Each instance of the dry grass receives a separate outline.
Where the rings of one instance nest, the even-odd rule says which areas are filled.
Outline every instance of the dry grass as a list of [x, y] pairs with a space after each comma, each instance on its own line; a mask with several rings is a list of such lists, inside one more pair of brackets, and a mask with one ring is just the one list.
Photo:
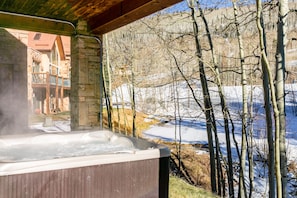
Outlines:
[[193, 178], [191, 178], [195, 184], [196, 185], [204, 188], [205, 189], [210, 190], [210, 168], [209, 155], [207, 154], [199, 154], [201, 155], [196, 154], [196, 152], [189, 148], [181, 152], [181, 159], [183, 162], [189, 174]]
[[[210, 179], [210, 165], [209, 154], [205, 153], [206, 154], [197, 154], [196, 150], [194, 146], [189, 144], [183, 144], [182, 146], [181, 144], [180, 158], [187, 172], [190, 176], [191, 181], [194, 182], [194, 185], [210, 191], [211, 190]], [[172, 155], [172, 159], [174, 160], [176, 164], [179, 164], [177, 157], [176, 159], [177, 152], [177, 148], [175, 143], [171, 143], [165, 142], [159, 140], [155, 143], [163, 144], [169, 147], [171, 151]]]
[[179, 178], [172, 176], [171, 176], [169, 180], [169, 198], [213, 198], [217, 197], [208, 191], [204, 190], [205, 189], [195, 187], [187, 183], [183, 180]]
[[[131, 135], [132, 133], [133, 115], [133, 111], [130, 109], [124, 109], [120, 108], [122, 109], [114, 109], [113, 112], [112, 116], [113, 120], [112, 124], [114, 129], [113, 131], [117, 131], [123, 133], [127, 135]], [[142, 137], [142, 131], [143, 131], [147, 129], [151, 126], [157, 123], [158, 123], [158, 121], [154, 119], [149, 119], [147, 115], [143, 113], [139, 112], [136, 112], [136, 136], [138, 137]], [[106, 128], [108, 125], [107, 113], [106, 108], [103, 112], [103, 123]]]

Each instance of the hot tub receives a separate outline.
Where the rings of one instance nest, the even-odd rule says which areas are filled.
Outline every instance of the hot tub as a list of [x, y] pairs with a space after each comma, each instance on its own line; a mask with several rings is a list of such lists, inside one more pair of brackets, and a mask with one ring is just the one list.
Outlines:
[[164, 197], [168, 197], [169, 163], [170, 152], [166, 147], [143, 140], [124, 136], [107, 131], [91, 131], [87, 132], [78, 132], [50, 134], [45, 134], [35, 133], [27, 135], [9, 136], [0, 136], [0, 198], [111, 198]]

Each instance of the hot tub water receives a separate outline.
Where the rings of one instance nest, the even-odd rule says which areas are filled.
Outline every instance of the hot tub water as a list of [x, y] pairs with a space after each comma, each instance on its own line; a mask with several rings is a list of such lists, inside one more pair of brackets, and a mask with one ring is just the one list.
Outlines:
[[138, 150], [134, 146], [131, 140], [125, 137], [121, 137], [109, 131], [91, 131], [93, 132], [76, 133], [66, 134], [68, 133], [58, 134], [44, 134], [27, 137], [26, 136], [20, 137], [4, 137], [0, 138], [0, 162], [16, 162], [29, 161], [53, 159], [62, 158], [92, 155], [116, 153], [132, 153]]

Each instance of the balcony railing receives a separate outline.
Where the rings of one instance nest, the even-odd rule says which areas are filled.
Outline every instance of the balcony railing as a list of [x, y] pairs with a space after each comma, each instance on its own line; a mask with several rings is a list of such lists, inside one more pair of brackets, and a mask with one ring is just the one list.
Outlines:
[[65, 78], [60, 76], [54, 75], [47, 73], [32, 73], [32, 84], [45, 85], [49, 84], [50, 85], [61, 86], [66, 87], [70, 87], [70, 80], [69, 78]]

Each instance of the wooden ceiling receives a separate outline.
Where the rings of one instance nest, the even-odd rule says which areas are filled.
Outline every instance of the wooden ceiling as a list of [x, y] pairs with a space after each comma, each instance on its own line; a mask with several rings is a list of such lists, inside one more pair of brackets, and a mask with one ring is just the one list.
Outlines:
[[89, 30], [92, 34], [100, 35], [108, 32], [120, 27], [177, 3], [183, 0], [0, 0], [0, 27], [12, 28], [39, 32], [43, 32], [70, 36], [75, 33], [73, 26], [76, 26], [78, 20], [83, 20], [87, 22]]

